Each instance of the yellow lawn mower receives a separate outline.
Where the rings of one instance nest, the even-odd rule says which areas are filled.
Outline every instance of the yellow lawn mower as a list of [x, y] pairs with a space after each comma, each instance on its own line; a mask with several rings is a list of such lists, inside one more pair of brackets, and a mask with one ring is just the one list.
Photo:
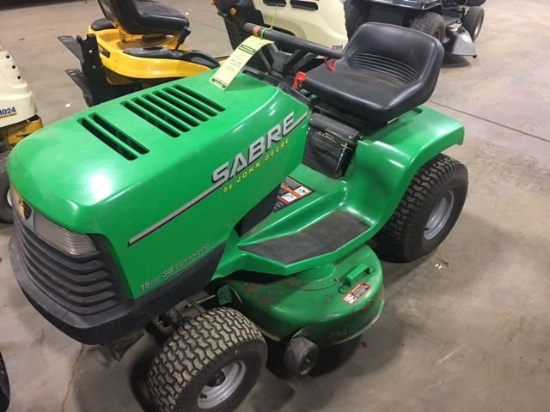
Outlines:
[[68, 74], [83, 91], [86, 102], [89, 106], [95, 105], [119, 96], [147, 87], [178, 78], [193, 76], [218, 67], [220, 58], [217, 59], [202, 51], [189, 48], [184, 42], [190, 33], [189, 20], [176, 9], [163, 5], [153, 0], [97, 0], [105, 17], [92, 22], [85, 37], [59, 36], [60, 41], [80, 60], [81, 70], [67, 70]]

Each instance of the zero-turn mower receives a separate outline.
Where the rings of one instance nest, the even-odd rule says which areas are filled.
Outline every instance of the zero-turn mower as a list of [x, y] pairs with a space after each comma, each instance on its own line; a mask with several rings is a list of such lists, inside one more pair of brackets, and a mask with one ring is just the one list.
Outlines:
[[367, 21], [391, 24], [412, 28], [429, 34], [440, 40], [448, 53], [457, 55], [476, 56], [476, 51], [473, 43], [480, 33], [484, 18], [484, 10], [480, 7], [486, 0], [337, 0], [324, 2], [305, 0], [213, 0], [219, 14], [223, 17], [232, 47], [236, 47], [248, 36], [242, 28], [247, 21], [263, 25], [271, 25], [278, 30], [337, 49], [341, 49], [359, 26]]

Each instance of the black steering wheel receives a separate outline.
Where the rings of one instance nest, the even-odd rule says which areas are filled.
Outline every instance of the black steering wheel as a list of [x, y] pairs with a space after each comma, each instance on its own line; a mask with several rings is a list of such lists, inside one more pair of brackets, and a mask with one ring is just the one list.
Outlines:
[[299, 38], [292, 35], [280, 32], [276, 30], [250, 23], [245, 23], [244, 30], [253, 35], [272, 41], [277, 45], [285, 46], [295, 51], [286, 59], [281, 71], [283, 76], [296, 74], [303, 66], [319, 56], [321, 56], [332, 59], [340, 59], [343, 54], [339, 51], [328, 48], [322, 45]]

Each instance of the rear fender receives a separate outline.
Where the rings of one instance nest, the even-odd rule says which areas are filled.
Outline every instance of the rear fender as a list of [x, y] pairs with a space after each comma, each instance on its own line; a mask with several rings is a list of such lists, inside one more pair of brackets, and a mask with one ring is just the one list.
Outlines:
[[461, 123], [426, 107], [419, 107], [379, 130], [358, 144], [355, 157], [346, 175], [349, 186], [348, 204], [352, 212], [356, 212], [367, 218], [374, 233], [384, 225], [396, 209], [408, 186], [417, 172], [425, 163], [453, 145], [462, 144], [464, 136], [464, 129]]

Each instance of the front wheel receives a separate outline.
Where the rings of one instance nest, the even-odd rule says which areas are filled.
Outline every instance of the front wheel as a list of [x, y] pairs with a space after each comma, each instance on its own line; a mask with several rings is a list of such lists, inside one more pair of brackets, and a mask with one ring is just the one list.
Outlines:
[[483, 25], [484, 19], [484, 9], [480, 7], [474, 6], [476, 7], [470, 7], [466, 13], [463, 22], [463, 26], [465, 30], [469, 33], [473, 42], [477, 39], [481, 31]]
[[152, 362], [148, 373], [147, 384], [152, 399], [159, 412], [221, 412], [234, 410], [244, 399], [255, 384], [267, 360], [267, 346], [263, 337], [254, 324], [238, 311], [227, 308], [217, 308], [201, 314], [178, 329], [164, 344], [159, 353]]
[[13, 223], [12, 200], [10, 194], [10, 184], [6, 165], [9, 152], [2, 152], [0, 155], [0, 221], [6, 223]]
[[443, 42], [445, 38], [445, 23], [442, 16], [440, 14], [433, 12], [425, 12], [418, 15], [411, 21], [410, 26], [412, 29], [423, 32]]
[[466, 168], [462, 163], [447, 156], [441, 154], [425, 164], [416, 174], [393, 215], [376, 237], [382, 257], [392, 261], [405, 262], [413, 261], [435, 250], [443, 241], [454, 226], [462, 210], [466, 198], [468, 186], [468, 173]]

